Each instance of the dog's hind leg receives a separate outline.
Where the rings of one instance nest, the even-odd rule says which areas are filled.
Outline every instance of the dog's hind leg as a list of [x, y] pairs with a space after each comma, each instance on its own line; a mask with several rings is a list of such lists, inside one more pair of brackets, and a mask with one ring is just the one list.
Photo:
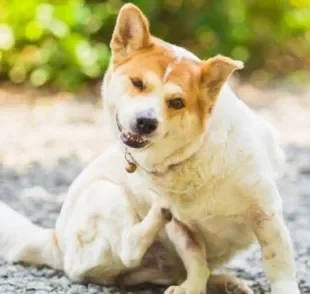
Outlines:
[[168, 210], [161, 208], [158, 204], [153, 204], [150, 210], [144, 219], [140, 222], [136, 224], [132, 227], [128, 229], [123, 233], [121, 249], [120, 256], [123, 263], [126, 267], [131, 268], [138, 266], [141, 262], [143, 257], [154, 241], [158, 234], [161, 229], [164, 228], [164, 225], [171, 220], [172, 216]]
[[62, 269], [62, 255], [59, 249], [56, 235], [54, 230], [42, 228], [34, 224], [2, 202], [0, 202], [0, 257], [9, 262], [17, 262], [19, 261], [36, 265], [47, 265], [57, 269]]
[[253, 294], [253, 291], [240, 280], [233, 276], [229, 275], [211, 275], [208, 282], [207, 289], [207, 293], [210, 294]]

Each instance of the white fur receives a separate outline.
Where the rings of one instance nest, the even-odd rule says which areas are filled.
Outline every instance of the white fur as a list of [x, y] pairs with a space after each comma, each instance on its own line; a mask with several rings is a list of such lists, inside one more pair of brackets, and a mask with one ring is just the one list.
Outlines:
[[[146, 151], [130, 150], [133, 157], [140, 167], [135, 174], [129, 176], [127, 184], [130, 188], [131, 193], [135, 196], [133, 200], [141, 217], [146, 213], [145, 205], [148, 189], [154, 190], [164, 204], [170, 207], [174, 215], [180, 220], [190, 226], [198, 226], [204, 237], [206, 246], [208, 266], [211, 271], [226, 262], [239, 251], [248, 247], [257, 238], [262, 248], [263, 259], [267, 275], [273, 285], [277, 284], [278, 289], [283, 281], [289, 280], [297, 288], [295, 278], [295, 269], [292, 246], [287, 230], [283, 221], [281, 200], [275, 182], [276, 171], [283, 163], [284, 156], [282, 151], [278, 145], [274, 130], [236, 97], [228, 85], [224, 85], [212, 115], [207, 124], [206, 134], [194, 142], [183, 142], [183, 149], [174, 144], [181, 142], [171, 135], [171, 141], [165, 137], [162, 141], [150, 146]], [[173, 46], [178, 59], [183, 58], [198, 59], [183, 48]], [[112, 122], [116, 109], [122, 109], [116, 105], [110, 113]], [[173, 164], [178, 164], [176, 168], [168, 169]], [[114, 87], [112, 82], [108, 87]], [[114, 96], [111, 91], [108, 96]], [[298, 293], [298, 289], [292, 293]]]
[[[207, 123], [206, 133], [195, 141], [184, 141], [181, 149], [176, 137], [164, 138], [160, 133], [156, 139], [159, 143], [142, 150], [129, 150], [139, 166], [134, 174], [125, 173], [124, 147], [117, 142], [110, 149], [83, 171], [70, 188], [56, 226], [57, 237], [61, 254], [62, 267], [70, 277], [77, 280], [88, 278], [97, 282], [110, 283], [120, 273], [139, 265], [145, 252], [155, 239], [166, 249], [161, 252], [154, 250], [149, 255], [170, 265], [176, 263], [175, 268], [180, 268], [176, 251], [180, 256], [187, 272], [187, 279], [181, 286], [174, 286], [175, 293], [203, 293], [206, 282], [213, 270], [221, 266], [239, 251], [248, 247], [257, 238], [262, 248], [264, 266], [272, 287], [272, 294], [298, 294], [291, 241], [282, 216], [281, 200], [274, 180], [275, 171], [283, 156], [269, 125], [255, 114], [225, 85], [222, 90], [214, 111]], [[23, 260], [36, 263], [46, 263], [54, 267], [60, 267], [46, 259], [32, 260], [20, 252], [26, 248], [44, 240], [44, 233], [24, 219], [15, 226], [6, 226], [19, 217], [1, 205], [0, 253], [7, 260]], [[121, 85], [122, 79], [116, 72], [105, 83], [103, 90], [105, 109], [108, 113], [112, 128], [117, 138], [118, 132], [115, 126], [116, 109], [121, 112], [121, 119], [130, 118], [126, 111], [130, 105]], [[194, 232], [194, 244], [191, 248], [180, 242], [181, 238], [172, 227], [156, 236], [163, 223], [156, 203], [169, 207], [176, 218]], [[169, 283], [176, 280], [162, 271], [161, 275], [153, 275], [152, 281]], [[184, 49], [174, 46], [179, 57], [198, 59]], [[28, 234], [19, 236], [21, 230]], [[189, 122], [191, 118], [187, 117], [184, 121]], [[185, 125], [183, 130], [190, 131]], [[160, 268], [157, 263], [154, 269]]]

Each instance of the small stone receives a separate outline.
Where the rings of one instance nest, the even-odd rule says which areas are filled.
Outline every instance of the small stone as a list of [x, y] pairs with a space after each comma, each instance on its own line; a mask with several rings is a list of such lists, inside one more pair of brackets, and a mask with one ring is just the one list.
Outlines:
[[302, 167], [300, 170], [300, 174], [305, 175], [310, 175], [310, 166], [306, 166], [308, 167]]
[[87, 287], [83, 285], [72, 285], [70, 290], [67, 291], [66, 294], [74, 294], [87, 293]]

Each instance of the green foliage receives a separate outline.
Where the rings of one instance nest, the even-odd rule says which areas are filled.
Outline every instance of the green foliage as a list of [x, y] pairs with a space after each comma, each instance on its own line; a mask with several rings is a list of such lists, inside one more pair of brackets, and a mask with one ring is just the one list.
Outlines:
[[[132, 2], [140, 6], [150, 19], [152, 33], [160, 37], [193, 50], [198, 55], [205, 58], [219, 53], [228, 55], [246, 62], [244, 74], [258, 81], [264, 82], [275, 77], [285, 76], [289, 73], [298, 80], [302, 73], [310, 69], [310, 0], [257, 0], [160, 0], [154, 1], [136, 0]], [[53, 1], [31, 0], [0, 0], [0, 77], [18, 83], [28, 83], [36, 87], [51, 84], [67, 89], [76, 89], [88, 80], [101, 78], [108, 64], [109, 58], [109, 42], [118, 10], [124, 1], [112, 0], [101, 0], [85, 1], [81, 0]]]

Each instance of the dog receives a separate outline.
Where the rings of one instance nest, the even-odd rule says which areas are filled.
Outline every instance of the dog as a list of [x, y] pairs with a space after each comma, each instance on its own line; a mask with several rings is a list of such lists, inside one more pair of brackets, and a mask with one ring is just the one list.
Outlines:
[[[294, 251], [282, 214], [282, 204], [275, 180], [284, 158], [273, 129], [239, 100], [227, 84], [228, 79], [235, 70], [242, 69], [244, 63], [219, 55], [203, 61], [185, 49], [171, 44], [151, 35], [147, 18], [134, 4], [125, 4], [119, 12], [110, 45], [112, 54], [110, 65], [105, 75], [102, 90], [104, 112], [115, 140], [109, 149], [86, 168], [70, 187], [54, 230], [41, 228], [31, 223], [4, 204], [0, 204], [0, 254], [6, 260], [48, 265], [65, 271], [68, 276], [75, 280], [87, 280], [105, 284], [113, 283], [125, 285], [132, 285], [147, 282], [169, 285], [165, 294], [236, 293], [254, 293], [249, 288], [236, 278], [226, 275], [215, 275], [216, 271], [240, 251], [246, 249], [257, 239], [260, 245], [266, 274], [271, 284], [272, 294], [300, 294], [295, 275]], [[173, 216], [171, 222], [168, 216], [170, 211]]]

